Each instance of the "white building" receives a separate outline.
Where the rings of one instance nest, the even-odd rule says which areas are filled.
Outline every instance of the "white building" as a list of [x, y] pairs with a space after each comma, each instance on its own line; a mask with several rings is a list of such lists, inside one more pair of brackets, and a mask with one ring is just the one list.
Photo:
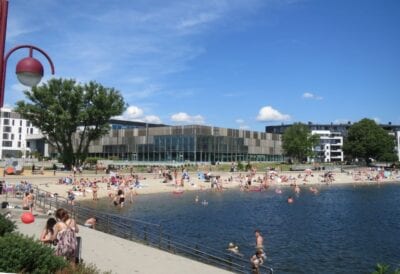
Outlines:
[[314, 136], [314, 134], [319, 135], [320, 139], [320, 143], [313, 149], [316, 153], [315, 159], [320, 162], [335, 162], [339, 161], [340, 162], [344, 160], [343, 147], [343, 135], [339, 132], [333, 132], [329, 130], [312, 130], [311, 132]]
[[39, 134], [39, 129], [33, 127], [31, 123], [27, 119], [22, 119], [20, 115], [10, 109], [5, 108], [1, 108], [0, 111], [0, 159], [14, 157], [18, 158], [25, 157], [31, 150], [26, 140], [28, 135], [32, 135]]
[[396, 133], [397, 141], [396, 143], [397, 147], [396, 146], [397, 150], [398, 160], [400, 160], [400, 131], [397, 131]]

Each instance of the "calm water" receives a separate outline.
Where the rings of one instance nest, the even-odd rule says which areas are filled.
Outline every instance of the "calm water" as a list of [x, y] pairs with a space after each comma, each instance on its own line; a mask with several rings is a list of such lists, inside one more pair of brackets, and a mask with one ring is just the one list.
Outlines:
[[[225, 250], [229, 242], [235, 242], [246, 258], [253, 254], [255, 242], [254, 229], [258, 228], [263, 234], [268, 256], [268, 265], [272, 266], [277, 273], [371, 273], [377, 261], [392, 265], [392, 269], [400, 266], [400, 184], [388, 184], [378, 186], [323, 186], [318, 195], [314, 195], [304, 187], [292, 205], [286, 202], [287, 197], [294, 194], [290, 188], [282, 189], [283, 193], [279, 195], [272, 189], [265, 192], [246, 193], [232, 190], [223, 193], [199, 192], [186, 192], [180, 196], [170, 194], [142, 195], [136, 196], [134, 206], [118, 210], [103, 200], [98, 206], [123, 215], [161, 224], [165, 231], [219, 250]], [[208, 201], [208, 207], [194, 202], [196, 195]]]

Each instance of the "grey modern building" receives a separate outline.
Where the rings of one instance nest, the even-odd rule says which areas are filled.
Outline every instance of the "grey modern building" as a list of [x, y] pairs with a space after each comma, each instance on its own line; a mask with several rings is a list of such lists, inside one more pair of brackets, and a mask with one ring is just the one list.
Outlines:
[[140, 161], [169, 161], [214, 162], [247, 161], [279, 161], [283, 160], [281, 146], [281, 136], [277, 134], [200, 125], [194, 125], [172, 126], [117, 120], [110, 120], [111, 128], [109, 133], [91, 144], [89, 151], [89, 156], [95, 157], [108, 158], [113, 157], [125, 160]]

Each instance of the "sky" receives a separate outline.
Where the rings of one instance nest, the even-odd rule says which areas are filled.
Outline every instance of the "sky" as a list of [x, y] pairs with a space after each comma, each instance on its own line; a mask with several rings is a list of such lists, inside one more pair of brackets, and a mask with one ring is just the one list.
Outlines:
[[[52, 76], [47, 60], [36, 51], [33, 56], [42, 62], [45, 72], [42, 84], [52, 77], [73, 79], [81, 83], [95, 81], [106, 87], [114, 88], [121, 92], [128, 106], [121, 118], [131, 120], [173, 125], [198, 124], [263, 131], [266, 125], [290, 124], [294, 122], [331, 123], [356, 122], [363, 118], [369, 118], [381, 123], [400, 124], [400, 13], [400, 1], [396, 0], [194, 0], [91, 0], [83, 1], [31, 0], [9, 0], [9, 6], [6, 51], [20, 44], [32, 44], [48, 53], [54, 63], [56, 74]], [[11, 107], [25, 98], [23, 92], [27, 88], [18, 83], [15, 73], [15, 64], [27, 55], [27, 50], [20, 49], [10, 56], [7, 66], [5, 105]]]

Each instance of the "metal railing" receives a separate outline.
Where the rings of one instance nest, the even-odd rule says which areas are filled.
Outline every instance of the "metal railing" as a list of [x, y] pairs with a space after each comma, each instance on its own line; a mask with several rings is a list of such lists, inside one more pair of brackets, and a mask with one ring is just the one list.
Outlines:
[[[167, 233], [163, 231], [161, 225], [151, 223], [135, 219], [126, 218], [115, 214], [98, 211], [94, 209], [82, 206], [76, 202], [73, 205], [67, 198], [58, 196], [34, 186], [35, 200], [35, 205], [41, 208], [46, 212], [46, 210], [55, 210], [62, 207], [68, 210], [77, 223], [82, 224], [89, 218], [96, 217], [98, 221], [95, 229], [115, 236], [141, 243], [175, 254], [179, 255], [221, 268], [237, 273], [251, 273], [251, 268], [250, 261], [232, 253], [223, 252], [198, 243], [194, 243]], [[264, 265], [260, 265], [258, 273], [273, 274], [273, 268]]]

